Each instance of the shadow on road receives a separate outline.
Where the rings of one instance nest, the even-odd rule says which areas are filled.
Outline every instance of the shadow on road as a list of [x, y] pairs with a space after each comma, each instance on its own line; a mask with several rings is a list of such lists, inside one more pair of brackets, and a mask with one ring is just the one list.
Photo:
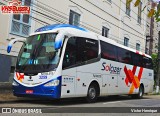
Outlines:
[[[73, 105], [88, 104], [85, 99], [86, 98], [76, 98], [60, 99], [51, 100], [49, 99], [42, 99], [38, 98], [38, 99], [33, 98], [35, 99], [27, 98], [17, 98], [17, 100], [4, 101], [0, 101], [0, 104], [13, 104], [11, 103], [16, 104], [14, 103], [18, 104], [25, 103], [33, 104], [42, 105], [53, 106], [51, 105], [58, 106], [62, 106]], [[127, 96], [114, 96], [100, 97], [98, 98], [96, 103], [107, 102], [112, 102], [129, 100], [133, 100], [133, 98], [130, 98], [132, 97], [125, 95]], [[145, 99], [149, 99], [146, 97], [142, 98]]]

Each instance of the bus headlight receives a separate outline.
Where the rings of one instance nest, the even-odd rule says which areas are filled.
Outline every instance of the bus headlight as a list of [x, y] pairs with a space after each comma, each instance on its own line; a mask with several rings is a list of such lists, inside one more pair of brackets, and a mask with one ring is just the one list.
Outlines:
[[47, 83], [43, 86], [49, 87], [47, 86], [58, 86], [59, 84], [59, 80], [54, 80], [52, 81]]
[[15, 81], [13, 79], [12, 85], [15, 86], [19, 86], [19, 84]]

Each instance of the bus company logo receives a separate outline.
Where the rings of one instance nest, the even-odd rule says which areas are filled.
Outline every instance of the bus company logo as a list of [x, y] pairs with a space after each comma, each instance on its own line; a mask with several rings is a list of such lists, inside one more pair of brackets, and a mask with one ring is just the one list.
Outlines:
[[24, 73], [20, 73], [16, 72], [16, 76], [19, 81], [20, 81], [21, 83], [24, 78]]
[[7, 14], [11, 13], [16, 14], [22, 14], [20, 13], [25, 14], [30, 14], [30, 7], [28, 6], [21, 6], [21, 1], [15, 0], [13, 0], [9, 2], [7, 7], [7, 5], [2, 5], [1, 7], [1, 11], [3, 14]]
[[138, 89], [140, 85], [140, 81], [142, 76], [143, 70], [142, 66], [141, 68], [140, 66], [139, 72], [137, 77], [135, 74], [137, 67], [138, 66], [133, 66], [133, 69], [132, 70], [128, 69], [127, 68], [125, 65], [124, 70], [124, 71], [126, 75], [125, 82], [127, 87], [129, 83], [131, 84], [130, 91], [129, 89], [129, 94], [132, 94], [134, 91], [134, 89]]
[[102, 66], [103, 68], [100, 70], [107, 71], [108, 72], [109, 70], [110, 74], [120, 74], [122, 68], [118, 67], [115, 67], [110, 64], [111, 65], [106, 65], [105, 61], [104, 63], [103, 61]]

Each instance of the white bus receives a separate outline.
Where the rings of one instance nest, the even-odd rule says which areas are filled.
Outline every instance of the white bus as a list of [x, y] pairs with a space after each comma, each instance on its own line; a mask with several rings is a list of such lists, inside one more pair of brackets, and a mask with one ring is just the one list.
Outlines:
[[7, 49], [8, 53], [10, 52], [13, 44], [18, 41], [24, 43], [19, 53], [16, 66], [13, 83], [13, 95], [21, 97], [42, 97], [53, 98], [60, 99], [58, 98], [81, 97], [86, 97], [88, 102], [95, 102], [98, 96], [115, 95], [127, 94], [138, 98], [142, 98], [143, 94], [146, 93], [152, 92], [153, 89], [154, 79], [153, 80], [154, 75], [152, 67], [152, 61], [151, 57], [143, 53], [119, 44], [116, 42], [110, 39], [94, 33], [80, 27], [73, 26], [66, 24], [56, 24], [42, 27], [38, 29], [26, 39], [19, 38], [11, 40], [9, 44]]

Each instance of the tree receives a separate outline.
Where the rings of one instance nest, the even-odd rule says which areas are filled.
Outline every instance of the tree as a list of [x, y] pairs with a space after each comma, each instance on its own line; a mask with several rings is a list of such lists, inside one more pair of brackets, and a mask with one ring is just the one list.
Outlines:
[[[149, 5], [152, 5], [152, 7], [149, 12], [148, 15], [148, 17], [155, 17], [156, 21], [159, 22], [160, 20], [159, 16], [160, 18], [160, 0], [152, 0], [148, 2], [147, 3], [144, 7], [142, 11], [143, 12], [145, 8]], [[141, 0], [136, 0], [135, 1], [134, 4], [135, 7], [139, 6], [140, 2], [141, 4]], [[133, 0], [127, 0], [127, 4], [129, 4], [133, 1], [135, 0]]]
[[154, 80], [156, 80], [156, 76], [158, 71], [158, 55], [159, 54], [155, 53], [151, 55], [153, 63], [154, 74], [155, 76], [154, 75]]

